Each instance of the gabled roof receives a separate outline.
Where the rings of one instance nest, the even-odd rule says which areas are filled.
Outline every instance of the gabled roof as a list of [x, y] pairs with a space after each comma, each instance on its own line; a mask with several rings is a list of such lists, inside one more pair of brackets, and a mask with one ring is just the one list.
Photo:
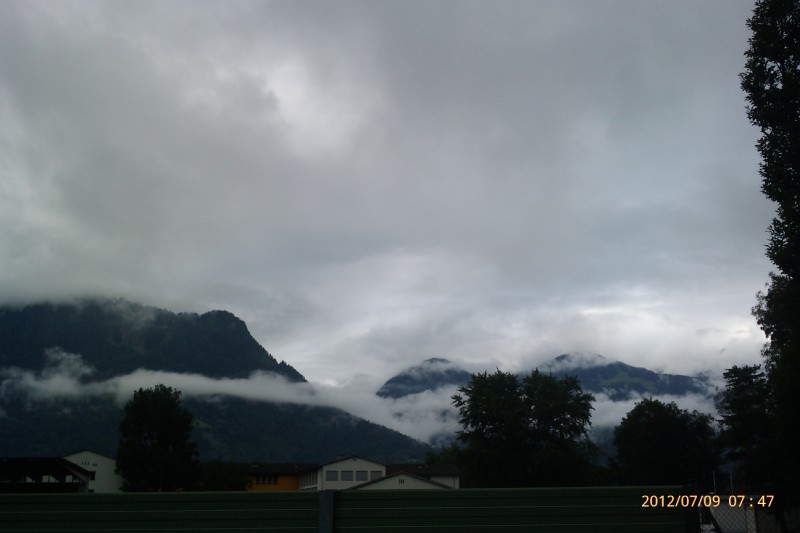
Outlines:
[[428, 476], [459, 476], [460, 473], [456, 465], [450, 464], [391, 464], [386, 466], [387, 475], [403, 471], [423, 477]]
[[321, 464], [317, 467], [322, 467], [352, 459], [358, 459], [383, 466], [385, 466], [385, 464], [378, 461], [361, 456], [360, 455], [352, 454], [353, 455], [340, 456], [335, 459]]
[[0, 459], [0, 475], [10, 474], [15, 473], [47, 475], [75, 474], [77, 475], [90, 476], [91, 472], [65, 459], [58, 457], [6, 457]]
[[[80, 489], [81, 483], [87, 483], [91, 476], [91, 472], [65, 459], [56, 457], [15, 457], [11, 458], [0, 458], [0, 492], [23, 492], [71, 490]], [[47, 477], [58, 481], [43, 481]], [[67, 476], [72, 476], [71, 482], [67, 480]]]
[[449, 489], [453, 489], [451, 487], [405, 471], [397, 471], [390, 475], [377, 479], [373, 480], [357, 485], [351, 487], [345, 490], [357, 490], [372, 485], [383, 483], [393, 478], [404, 476], [415, 479], [423, 483], [428, 484], [436, 488]]
[[309, 470], [315, 469], [319, 467], [319, 463], [257, 463], [252, 463], [241, 465], [242, 469], [249, 475], [298, 475]]
[[85, 448], [69, 453], [63, 455], [64, 458], [84, 452], [87, 452], [116, 461], [115, 457], [114, 457], [101, 453], [95, 451], [87, 448]]

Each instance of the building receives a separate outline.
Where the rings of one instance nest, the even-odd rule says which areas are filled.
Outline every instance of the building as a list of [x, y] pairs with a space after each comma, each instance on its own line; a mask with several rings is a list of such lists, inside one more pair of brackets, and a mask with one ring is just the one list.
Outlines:
[[30, 458], [0, 458], [0, 493], [43, 493], [66, 492], [87, 492], [91, 475], [89, 471], [63, 458], [43, 457], [34, 457]]
[[456, 489], [460, 488], [460, 474], [458, 468], [452, 464], [437, 464], [433, 465], [421, 464], [391, 464], [387, 466], [387, 476], [403, 472], [448, 488]]
[[90, 479], [88, 485], [88, 492], [106, 493], [117, 492], [121, 492], [123, 480], [116, 472], [116, 463], [115, 459], [87, 449], [84, 449], [65, 456], [63, 458], [90, 472]]
[[247, 473], [249, 480], [248, 490], [253, 491], [288, 490], [299, 490], [301, 474], [308, 471], [316, 468], [318, 464], [300, 463], [281, 463], [263, 464], [254, 462], [244, 467]]
[[418, 490], [445, 490], [453, 488], [407, 472], [399, 471], [381, 478], [352, 487], [351, 490], [407, 490], [411, 489]]
[[382, 478], [386, 475], [386, 465], [354, 455], [335, 460], [317, 467], [304, 473], [301, 477], [300, 484], [300, 490], [339, 490], [348, 489], [366, 482]]
[[356, 455], [337, 458], [330, 462], [322, 464], [269, 464], [253, 463], [245, 466], [251, 481], [248, 490], [335, 490], [362, 489], [367, 490], [390, 489], [459, 489], [459, 470], [453, 465], [396, 464], [387, 465]]

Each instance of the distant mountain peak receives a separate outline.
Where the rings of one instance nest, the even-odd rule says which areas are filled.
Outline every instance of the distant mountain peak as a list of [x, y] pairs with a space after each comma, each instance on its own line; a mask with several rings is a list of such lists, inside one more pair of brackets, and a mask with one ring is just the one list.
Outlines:
[[569, 375], [576, 376], [580, 382], [583, 390], [598, 394], [604, 394], [614, 401], [624, 400], [643, 395], [668, 395], [682, 396], [688, 394], [710, 395], [710, 387], [707, 380], [699, 377], [659, 373], [642, 367], [637, 367], [596, 354], [562, 354], [538, 367], [540, 371], [559, 375]]
[[423, 361], [422, 364], [449, 364], [451, 363], [448, 359], [436, 357], [432, 357]]
[[571, 368], [589, 368], [599, 366], [603, 366], [615, 362], [608, 359], [602, 355], [595, 353], [584, 353], [578, 352], [576, 353], [566, 353], [558, 356], [541, 366], [539, 370], [545, 370], [556, 371], [558, 367]]
[[433, 357], [425, 360], [420, 364], [408, 368], [386, 381], [376, 393], [379, 397], [390, 398], [398, 398], [409, 395], [437, 389], [441, 387], [453, 385], [463, 385], [469, 381], [471, 374], [444, 358]]
[[[608, 396], [612, 401], [627, 400], [645, 395], [672, 395], [679, 396], [691, 394], [709, 395], [712, 388], [707, 378], [702, 376], [687, 376], [659, 373], [645, 368], [632, 366], [596, 353], [564, 353], [538, 366], [539, 371], [557, 376], [571, 375], [577, 377], [584, 391]], [[466, 386], [472, 375], [447, 359], [434, 357], [408, 368], [386, 381], [376, 394], [385, 398], [397, 398], [426, 391], [432, 391], [445, 386]]]

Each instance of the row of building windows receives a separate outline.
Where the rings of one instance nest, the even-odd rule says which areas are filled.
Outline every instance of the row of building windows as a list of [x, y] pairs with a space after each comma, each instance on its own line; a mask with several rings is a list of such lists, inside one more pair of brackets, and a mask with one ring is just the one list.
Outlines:
[[257, 475], [256, 478], [256, 484], [261, 485], [278, 485], [278, 477], [275, 475]]
[[382, 477], [382, 471], [378, 470], [372, 471], [359, 470], [355, 471], [351, 470], [344, 470], [340, 471], [336, 470], [326, 470], [326, 481], [360, 481], [364, 482], [379, 479]]

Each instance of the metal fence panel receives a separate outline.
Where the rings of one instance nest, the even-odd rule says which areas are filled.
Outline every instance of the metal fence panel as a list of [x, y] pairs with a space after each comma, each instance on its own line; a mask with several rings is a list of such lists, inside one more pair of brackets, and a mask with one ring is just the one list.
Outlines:
[[683, 509], [653, 508], [642, 508], [642, 494], [679, 493], [680, 487], [643, 488], [639, 487], [556, 488], [501, 490], [479, 489], [465, 489], [454, 491], [382, 491], [366, 492], [354, 491], [338, 493], [335, 508], [335, 532], [378, 531], [387, 533], [414, 530], [500, 531], [597, 532], [638, 533], [642, 532], [663, 533], [686, 531]]
[[426, 490], [313, 492], [167, 493], [153, 494], [0, 494], [0, 532], [45, 531], [214, 531], [361, 532], [457, 531], [534, 532], [682, 533], [686, 531], [683, 510], [674, 508], [642, 508], [642, 494], [678, 494], [679, 487], [589, 487], [575, 488]]
[[188, 493], [134, 494], [74, 494], [0, 495], [0, 532], [40, 531], [221, 531], [301, 531], [316, 532], [318, 528], [317, 494], [313, 493], [288, 492], [265, 495], [260, 493]]

